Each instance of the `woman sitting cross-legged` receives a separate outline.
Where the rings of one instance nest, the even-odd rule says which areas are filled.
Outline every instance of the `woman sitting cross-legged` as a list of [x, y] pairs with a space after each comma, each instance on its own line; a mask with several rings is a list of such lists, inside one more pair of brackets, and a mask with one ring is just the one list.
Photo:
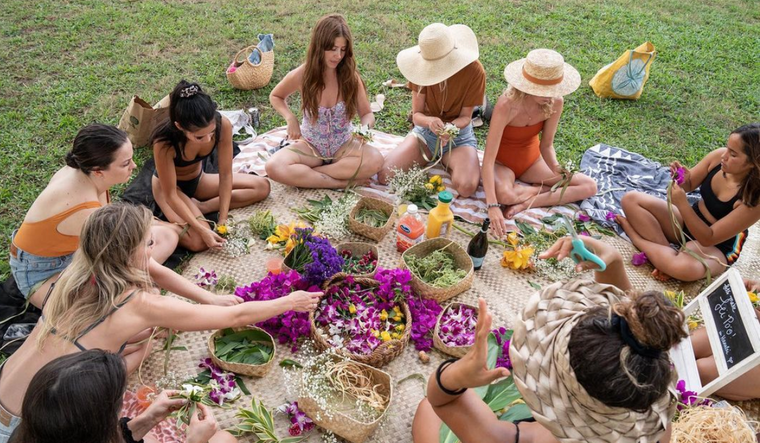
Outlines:
[[[511, 374], [506, 368], [487, 368], [487, 339], [491, 326], [491, 316], [484, 301], [480, 299], [474, 347], [461, 359], [444, 362], [429, 379], [426, 399], [420, 403], [413, 424], [414, 443], [438, 442], [440, 423], [446, 423], [462, 442], [509, 443], [572, 441], [605, 442], [669, 442], [670, 423], [676, 411], [674, 371], [668, 353], [669, 349], [686, 337], [684, 313], [658, 292], [634, 293], [625, 272], [622, 256], [611, 246], [585, 236], [582, 241], [608, 265], [604, 272], [596, 272], [595, 281], [578, 280], [550, 285], [532, 295], [515, 326], [509, 350], [515, 384], [536, 421], [513, 423], [499, 420], [488, 405], [471, 389], [486, 385]], [[565, 236], [540, 257], [567, 259], [573, 246], [570, 238]], [[596, 265], [583, 261], [576, 269], [595, 269]]]
[[[424, 28], [419, 35], [419, 45], [401, 51], [397, 57], [397, 64], [402, 74], [409, 80], [412, 91], [412, 119], [415, 127], [394, 150], [388, 155], [378, 176], [381, 183], [387, 183], [397, 170], [404, 170], [438, 161], [451, 170], [451, 179], [453, 187], [461, 197], [470, 197], [475, 193], [480, 181], [480, 167], [477, 152], [477, 142], [471, 121], [474, 107], [483, 103], [486, 75], [482, 65], [478, 60], [479, 50], [476, 36], [470, 28], [460, 24], [449, 26], [439, 23], [434, 23]], [[448, 124], [457, 127], [460, 132], [452, 138], [452, 134], [443, 131]]]
[[[620, 216], [616, 219], [636, 247], [643, 252], [655, 268], [654, 276], [661, 279], [675, 278], [684, 281], [694, 281], [704, 278], [708, 272], [713, 276], [720, 274], [738, 259], [748, 233], [748, 228], [760, 220], [760, 129], [760, 123], [754, 123], [737, 128], [730, 134], [726, 147], [712, 151], [691, 169], [682, 167], [678, 162], [671, 163], [671, 172], [679, 174], [682, 184], [672, 183], [671, 208], [667, 201], [639, 192], [631, 192], [624, 195], [621, 202], [625, 217]], [[685, 194], [698, 188], [701, 196], [698, 202], [690, 206]], [[682, 242], [682, 233], [685, 240], [683, 247], [689, 251], [673, 249], [669, 244]]]
[[[575, 173], [566, 188], [558, 187], [553, 193], [550, 188], [562, 179], [563, 169], [557, 160], [554, 145], [554, 141], [564, 104], [563, 96], [571, 93], [577, 89], [581, 79], [579, 73], [555, 51], [547, 49], [537, 49], [528, 53], [527, 57], [511, 63], [505, 68], [505, 76], [509, 84], [505, 92], [499, 97], [491, 118], [482, 165], [483, 182], [491, 225], [498, 237], [506, 233], [505, 220], [530, 207], [544, 207], [582, 200], [596, 194], [597, 188], [593, 179], [581, 173]], [[516, 179], [528, 184], [533, 186], [517, 185]]]
[[[42, 316], [27, 340], [0, 368], [0, 404], [5, 412], [0, 411], [0, 416], [13, 418], [21, 412], [23, 399], [33, 376], [47, 363], [60, 356], [95, 348], [122, 354], [129, 372], [134, 371], [150, 349], [151, 342], [129, 344], [135, 337], [154, 327], [185, 331], [209, 330], [253, 324], [292, 310], [301, 312], [314, 311], [322, 293], [298, 291], [276, 300], [250, 302], [227, 307], [192, 304], [170, 296], [159, 296], [148, 274], [148, 265], [154, 241], [150, 230], [152, 215], [145, 207], [113, 204], [99, 209], [89, 216], [84, 225], [80, 239], [80, 247], [43, 304]], [[14, 426], [0, 425], [0, 435], [7, 434]]]
[[[358, 114], [362, 125], [373, 126], [375, 121], [364, 84], [356, 68], [351, 32], [344, 18], [336, 13], [321, 18], [313, 29], [305, 63], [290, 72], [275, 86], [270, 95], [270, 101], [274, 109], [287, 121], [287, 134], [290, 144], [282, 148], [266, 162], [266, 171], [271, 179], [287, 185], [308, 188], [343, 188], [353, 183], [363, 183], [377, 173], [382, 165], [383, 159], [379, 151], [354, 137], [351, 120]], [[296, 91], [300, 92], [303, 117], [301, 125], [285, 101]]]
[[[170, 222], [189, 226], [187, 232], [180, 237], [179, 244], [192, 251], [201, 251], [211, 248], [221, 248], [224, 241], [203, 218], [203, 214], [219, 211], [219, 225], [226, 225], [229, 209], [244, 207], [264, 199], [269, 195], [270, 189], [268, 179], [249, 174], [232, 172], [233, 147], [232, 140], [232, 126], [229, 120], [218, 112], [216, 105], [197, 83], [192, 83], [182, 80], [175, 87], [170, 96], [169, 118], [157, 126], [151, 138], [155, 163], [152, 191], [156, 202]], [[204, 173], [204, 164], [216, 149], [219, 168], [219, 174]]]
[[[122, 356], [97, 349], [56, 358], [41, 368], [32, 379], [24, 398], [20, 423], [10, 438], [10, 443], [53, 443], [66, 442], [89, 443], [158, 442], [149, 435], [150, 430], [184, 404], [186, 400], [170, 398], [176, 391], [162, 391], [144, 412], [133, 418], [119, 418], [127, 385], [127, 374]], [[237, 441], [229, 432], [220, 430], [211, 410], [200, 402], [186, 430], [186, 443], [233, 443]], [[8, 441], [6, 437], [0, 435], [0, 441]]]

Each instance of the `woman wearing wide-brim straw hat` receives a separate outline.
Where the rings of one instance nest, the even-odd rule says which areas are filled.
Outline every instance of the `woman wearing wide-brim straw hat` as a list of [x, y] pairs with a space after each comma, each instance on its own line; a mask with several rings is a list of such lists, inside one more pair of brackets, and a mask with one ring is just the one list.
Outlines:
[[[564, 103], [563, 96], [571, 93], [577, 89], [581, 81], [578, 71], [566, 62], [558, 52], [548, 49], [536, 49], [528, 53], [527, 57], [508, 64], [504, 73], [509, 86], [498, 100], [491, 118], [483, 160], [482, 173], [488, 211], [495, 234], [500, 237], [506, 233], [505, 220], [528, 208], [563, 204], [587, 198], [596, 194], [596, 184], [590, 177], [578, 173], [574, 174], [568, 186], [560, 186], [553, 192], [549, 189], [563, 178], [563, 169], [557, 160], [554, 145], [554, 140]], [[534, 186], [523, 186], [514, 184], [516, 179]]]
[[[474, 107], [482, 103], [485, 90], [485, 71], [478, 60], [479, 54], [477, 39], [473, 31], [465, 25], [446, 26], [440, 23], [434, 23], [423, 29], [419, 36], [419, 44], [400, 52], [397, 57], [397, 64], [401, 72], [407, 79], [412, 90], [412, 117], [414, 128], [397, 147], [385, 159], [383, 167], [378, 176], [381, 183], [386, 183], [396, 170], [407, 170], [414, 165], [424, 166], [439, 160], [450, 169], [454, 189], [464, 198], [474, 194], [480, 179], [476, 140], [471, 122]], [[446, 124], [452, 124], [459, 128], [459, 133], [452, 140], [448, 133], [442, 133]]]
[[[515, 324], [510, 344], [511, 375], [536, 423], [501, 421], [472, 389], [487, 385], [510, 374], [506, 368], [487, 369], [488, 338], [492, 319], [484, 300], [480, 299], [474, 346], [462, 359], [444, 362], [429, 378], [426, 397], [417, 409], [412, 429], [415, 443], [437, 443], [441, 423], [445, 423], [462, 442], [497, 443], [556, 442], [580, 442], [667, 443], [670, 439], [670, 423], [676, 411], [675, 372], [671, 365], [668, 350], [687, 336], [684, 313], [668, 301], [662, 293], [652, 291], [641, 293], [634, 292], [624, 270], [623, 258], [612, 246], [591, 238], [583, 238], [584, 243], [607, 264], [606, 270], [595, 274], [595, 281], [578, 279], [565, 283], [557, 282], [533, 294]], [[539, 258], [567, 259], [572, 249], [571, 237], [564, 237]], [[591, 262], [582, 262], [575, 267], [578, 271], [599, 268]]]

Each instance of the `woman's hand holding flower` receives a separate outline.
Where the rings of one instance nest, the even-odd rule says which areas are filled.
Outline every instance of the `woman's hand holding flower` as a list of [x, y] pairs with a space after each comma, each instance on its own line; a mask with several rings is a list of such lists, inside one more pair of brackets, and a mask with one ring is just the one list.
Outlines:
[[[588, 249], [608, 265], [608, 266], [615, 261], [622, 260], [622, 257], [612, 246], [591, 237], [581, 236], [580, 238]], [[571, 236], [566, 236], [559, 239], [548, 249], [539, 255], [539, 259], [546, 259], [553, 258], [560, 260], [570, 257], [573, 246]], [[589, 261], [582, 261], [575, 266], [576, 272], [582, 272], [588, 270], [594, 270], [598, 269], [598, 265]]]
[[300, 312], [313, 312], [316, 308], [324, 292], [310, 292], [299, 290], [292, 293], [285, 298], [289, 306], [289, 310]]
[[671, 189], [671, 201], [674, 206], [680, 209], [686, 208], [689, 204], [684, 189], [677, 183], [673, 181]]
[[218, 424], [211, 410], [205, 405], [200, 402], [196, 404], [197, 408], [190, 418], [190, 423], [186, 432], [187, 436], [186, 443], [207, 443], [219, 429]]

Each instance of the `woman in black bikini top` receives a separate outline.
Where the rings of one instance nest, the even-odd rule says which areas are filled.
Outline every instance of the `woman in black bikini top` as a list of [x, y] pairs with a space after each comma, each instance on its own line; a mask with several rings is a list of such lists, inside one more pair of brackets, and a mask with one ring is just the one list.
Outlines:
[[[224, 241], [203, 218], [203, 214], [219, 211], [219, 225], [226, 225], [229, 210], [250, 205], [267, 197], [270, 191], [269, 183], [266, 178], [232, 172], [232, 126], [229, 120], [219, 114], [216, 105], [197, 83], [190, 83], [181, 80], [170, 95], [169, 119], [157, 127], [151, 138], [154, 153], [155, 169], [152, 185], [154, 198], [168, 221], [189, 226], [187, 233], [180, 237], [179, 244], [192, 251], [200, 251], [210, 248], [221, 248]], [[205, 161], [215, 150], [218, 160], [219, 174], [203, 173]]]
[[[671, 163], [671, 171], [682, 170], [683, 184], [673, 183], [671, 195], [672, 211], [677, 223], [673, 225], [667, 202], [640, 192], [630, 192], [622, 198], [622, 206], [625, 216], [617, 219], [635, 246], [644, 253], [655, 268], [653, 275], [661, 279], [675, 278], [684, 281], [695, 281], [703, 278], [709, 273], [712, 277], [720, 274], [738, 259], [750, 227], [760, 219], [760, 129], [760, 122], [740, 127], [730, 134], [726, 147], [712, 151], [693, 168], [685, 168], [678, 162]], [[695, 190], [699, 186], [702, 199], [690, 207], [685, 193]], [[690, 250], [684, 252], [683, 248], [673, 249], [669, 244], [682, 242], [681, 231], [685, 240], [684, 247]]]

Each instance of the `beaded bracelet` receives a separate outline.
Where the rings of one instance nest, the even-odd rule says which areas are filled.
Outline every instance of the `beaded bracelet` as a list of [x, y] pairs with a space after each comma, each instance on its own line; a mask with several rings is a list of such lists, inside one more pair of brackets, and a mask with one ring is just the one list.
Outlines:
[[448, 389], [442, 385], [441, 380], [441, 375], [446, 368], [455, 362], [459, 360], [458, 358], [453, 358], [445, 361], [439, 366], [436, 372], [436, 379], [438, 386], [445, 394], [453, 396], [460, 395], [464, 393], [468, 388], [463, 388], [457, 391], [453, 391]]
[[126, 417], [122, 417], [119, 421], [120, 425], [121, 425], [122, 435], [125, 443], [141, 443], [145, 441], [142, 439], [138, 441], [134, 440], [131, 429], [127, 426], [131, 418]]

